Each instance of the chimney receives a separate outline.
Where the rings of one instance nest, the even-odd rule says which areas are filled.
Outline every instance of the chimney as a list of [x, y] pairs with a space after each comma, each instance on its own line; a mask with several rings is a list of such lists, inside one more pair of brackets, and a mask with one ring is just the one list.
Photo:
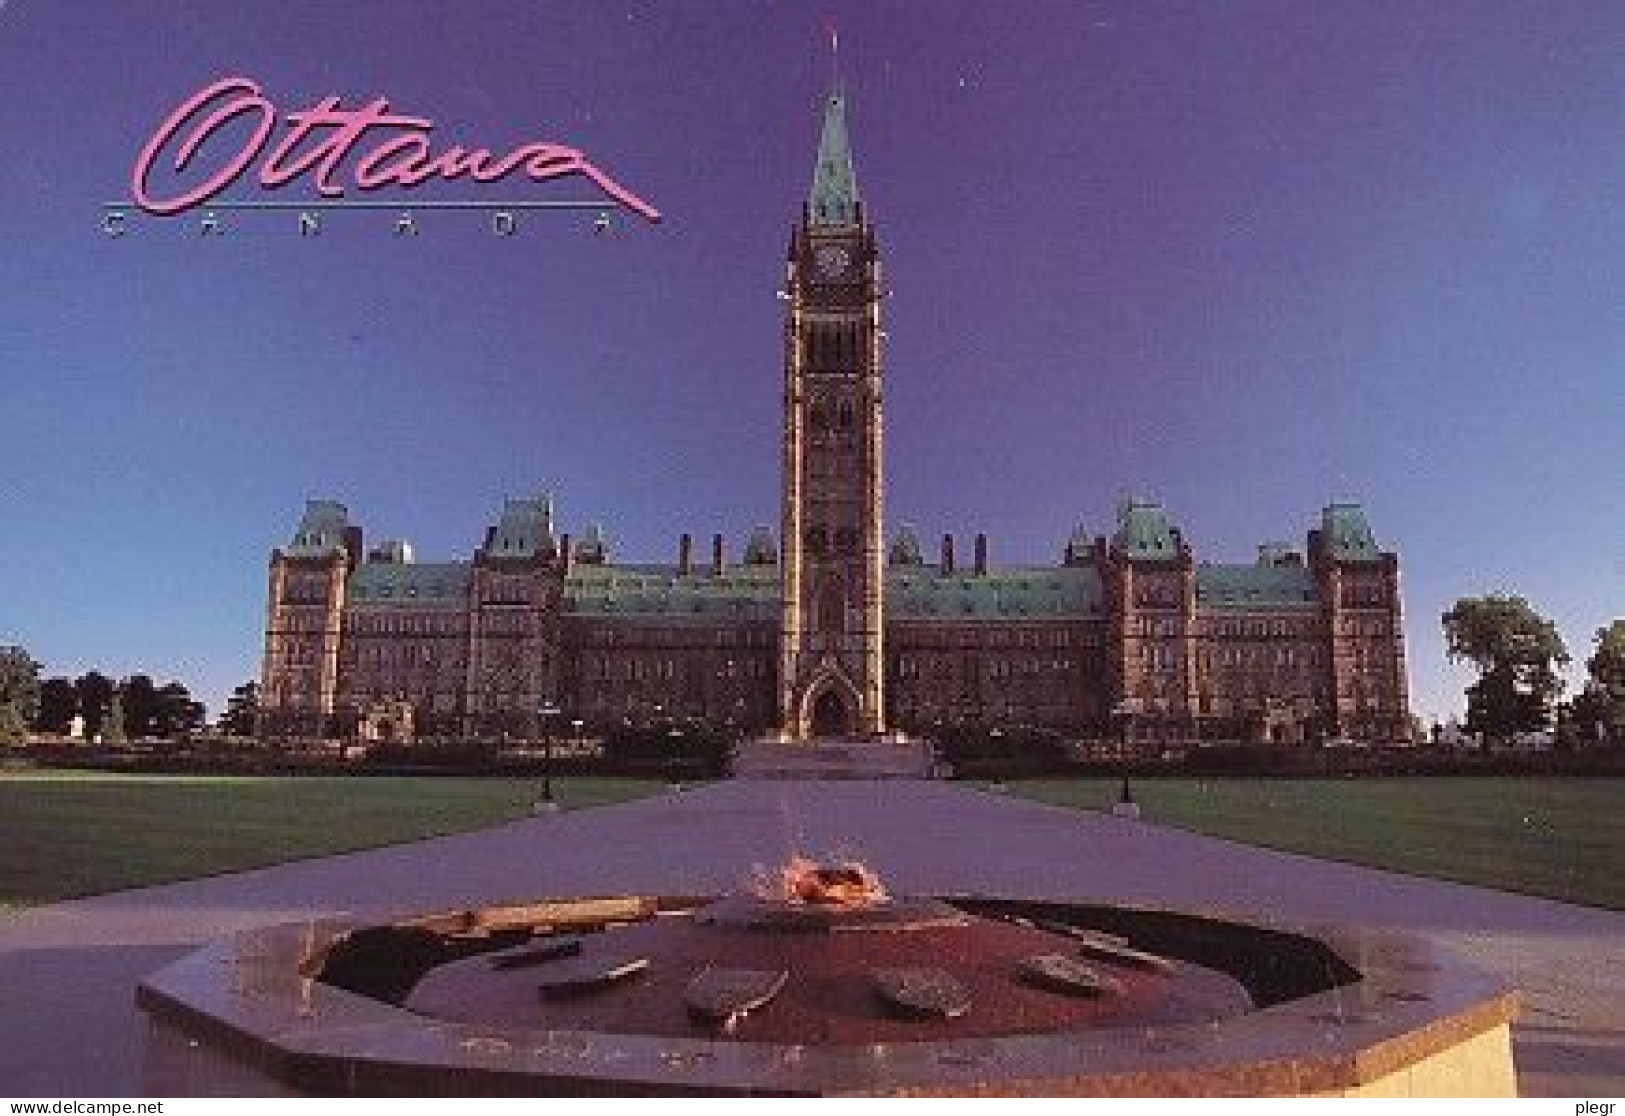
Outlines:
[[560, 535], [561, 574], [568, 577], [572, 570], [574, 561], [574, 551], [571, 536], [568, 532]]
[[978, 533], [975, 538], [974, 561], [974, 571], [977, 576], [986, 575], [988, 571], [988, 541], [985, 533]]
[[692, 572], [692, 536], [686, 532], [681, 534], [679, 542], [678, 571], [679, 576], [689, 576]]
[[363, 555], [363, 532], [361, 527], [356, 525], [347, 525], [344, 534], [344, 546], [346, 553], [346, 564], [349, 572], [353, 572], [362, 559]]
[[713, 551], [712, 572], [714, 576], [721, 576], [725, 570], [724, 536], [719, 533], [713, 536]]
[[941, 572], [946, 575], [953, 573], [955, 565], [954, 558], [954, 540], [951, 532], [943, 535], [941, 555]]

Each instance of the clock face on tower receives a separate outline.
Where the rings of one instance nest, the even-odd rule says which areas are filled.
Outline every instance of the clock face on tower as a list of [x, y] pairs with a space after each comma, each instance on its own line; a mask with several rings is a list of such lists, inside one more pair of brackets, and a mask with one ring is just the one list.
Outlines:
[[851, 262], [851, 255], [847, 248], [839, 245], [824, 245], [815, 251], [815, 264], [818, 275], [825, 279], [838, 279], [847, 272]]

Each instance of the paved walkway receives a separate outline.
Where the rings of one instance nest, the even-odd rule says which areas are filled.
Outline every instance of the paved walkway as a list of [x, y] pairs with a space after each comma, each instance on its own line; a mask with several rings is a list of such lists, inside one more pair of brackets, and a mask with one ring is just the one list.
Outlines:
[[1272, 852], [1141, 823], [999, 797], [944, 783], [735, 781], [607, 808], [528, 820], [480, 832], [178, 884], [122, 892], [0, 916], [0, 1095], [71, 1097], [132, 1094], [139, 1088], [140, 1020], [132, 1005], [135, 982], [203, 940], [257, 924], [347, 911], [438, 908], [554, 894], [699, 893], [740, 885], [756, 864], [778, 864], [790, 850], [859, 853], [898, 891], [991, 893], [1208, 907], [1303, 922], [1338, 922], [1400, 928], [1433, 935], [1524, 988], [1528, 1007], [1514, 1037], [1522, 1089], [1536, 1095], [1618, 1096], [1625, 1092], [1625, 915]]

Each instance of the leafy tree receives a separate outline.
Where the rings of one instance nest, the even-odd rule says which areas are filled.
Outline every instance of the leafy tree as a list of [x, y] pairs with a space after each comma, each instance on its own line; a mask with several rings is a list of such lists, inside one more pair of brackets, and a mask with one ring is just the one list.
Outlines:
[[28, 735], [28, 720], [19, 707], [13, 704], [0, 704], [0, 745], [20, 745], [26, 743]]
[[1556, 668], [1570, 660], [1567, 650], [1553, 623], [1541, 616], [1521, 597], [1492, 594], [1484, 597], [1459, 599], [1442, 618], [1449, 658], [1474, 664], [1481, 676], [1468, 690], [1468, 729], [1483, 733], [1485, 741], [1504, 740], [1520, 732], [1542, 730], [1551, 724], [1553, 705], [1563, 685]]
[[73, 681], [65, 677], [53, 677], [41, 683], [39, 707], [34, 720], [35, 731], [61, 736], [69, 733], [74, 716], [80, 711], [78, 697]]
[[1569, 703], [1566, 719], [1566, 744], [1579, 748], [1592, 747], [1609, 739], [1610, 733], [1609, 703], [1605, 694], [1595, 683], [1590, 683]]
[[26, 740], [30, 725], [38, 711], [39, 697], [38, 665], [23, 648], [14, 646], [0, 648], [0, 744], [22, 743]]
[[1591, 740], [1607, 739], [1617, 742], [1625, 741], [1625, 619], [1614, 619], [1609, 626], [1596, 630], [1596, 650], [1587, 661], [1588, 683], [1584, 692], [1575, 699], [1573, 717], [1577, 728], [1583, 734], [1589, 733]]
[[1518, 734], [1543, 730], [1552, 723], [1553, 697], [1561, 682], [1554, 675], [1542, 676], [1527, 684], [1520, 684], [1511, 668], [1498, 668], [1481, 676], [1479, 680], [1467, 688], [1467, 729], [1481, 734], [1488, 741], [1508, 739]]
[[203, 704], [193, 699], [187, 687], [178, 681], [170, 681], [158, 690], [155, 724], [155, 734], [167, 739], [178, 738], [202, 728], [205, 720], [205, 708]]
[[258, 709], [259, 693], [257, 681], [249, 681], [236, 687], [228, 698], [226, 709], [219, 722], [221, 731], [228, 736], [247, 737], [254, 735]]
[[136, 739], [161, 735], [159, 728], [159, 701], [157, 689], [151, 677], [145, 674], [135, 674], [124, 680], [119, 687], [119, 694], [123, 716], [123, 730], [127, 738]]
[[[78, 701], [79, 713], [84, 719], [86, 739], [93, 739], [104, 732], [104, 724], [116, 687], [112, 680], [99, 672], [93, 670], [75, 679], [74, 686]], [[120, 718], [120, 730], [122, 733], [122, 712]]]

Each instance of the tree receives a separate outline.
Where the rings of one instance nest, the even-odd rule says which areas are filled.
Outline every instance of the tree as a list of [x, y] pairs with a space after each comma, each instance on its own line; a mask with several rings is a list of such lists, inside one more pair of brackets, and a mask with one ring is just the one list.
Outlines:
[[39, 666], [23, 648], [15, 646], [0, 647], [0, 744], [15, 744], [25, 742], [32, 722], [37, 713], [39, 701]]
[[1584, 691], [1574, 702], [1573, 717], [1577, 730], [1589, 742], [1612, 741], [1625, 743], [1625, 619], [1615, 619], [1607, 627], [1599, 628], [1595, 634], [1596, 646], [1594, 653], [1587, 661], [1588, 682]]
[[124, 680], [118, 688], [123, 712], [123, 725], [125, 734], [128, 738], [137, 739], [159, 736], [159, 703], [158, 691], [151, 677], [145, 674], [134, 674]]
[[178, 681], [169, 681], [156, 692], [155, 734], [166, 739], [175, 739], [189, 734], [202, 728], [205, 720], [205, 708], [202, 703], [193, 699], [187, 687]]
[[[92, 740], [104, 732], [104, 724], [116, 687], [112, 680], [99, 672], [93, 670], [75, 679], [74, 686], [78, 701], [79, 711], [85, 722], [84, 728], [86, 740]], [[122, 733], [122, 720], [119, 728]]]
[[34, 720], [34, 729], [41, 733], [60, 736], [65, 735], [70, 731], [73, 719], [79, 712], [79, 700], [73, 681], [65, 677], [54, 677], [44, 681], [40, 687], [39, 707]]
[[1591, 682], [1568, 705], [1566, 719], [1566, 745], [1575, 748], [1593, 747], [1606, 741], [1610, 735], [1609, 703], [1602, 690]]
[[219, 722], [220, 731], [229, 736], [249, 737], [254, 735], [258, 709], [258, 684], [253, 680], [236, 687], [228, 698], [226, 709]]
[[1522, 597], [1493, 594], [1485, 597], [1460, 599], [1441, 617], [1451, 660], [1471, 662], [1481, 675], [1468, 689], [1468, 729], [1483, 733], [1486, 741], [1505, 740], [1519, 733], [1546, 729], [1551, 723], [1554, 703], [1563, 686], [1556, 668], [1570, 661], [1567, 650], [1553, 623], [1541, 616]]

